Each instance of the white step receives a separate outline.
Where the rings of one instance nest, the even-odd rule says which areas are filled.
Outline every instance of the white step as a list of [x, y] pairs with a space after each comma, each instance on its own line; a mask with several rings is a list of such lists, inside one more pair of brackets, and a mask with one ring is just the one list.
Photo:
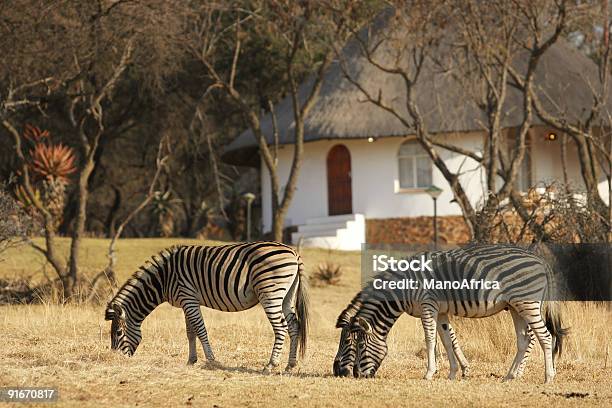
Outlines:
[[297, 232], [293, 233], [292, 236], [294, 234], [299, 237], [307, 238], [312, 237], [326, 237], [331, 236], [336, 237], [339, 231], [344, 230], [342, 229], [328, 229], [324, 230], [320, 230], [310, 231], [303, 232], [298, 230]]
[[330, 249], [349, 250], [361, 250], [361, 245], [365, 240], [365, 217], [361, 214], [348, 214], [343, 215], [324, 217], [317, 217], [306, 220], [306, 224], [298, 226], [298, 230], [292, 234], [292, 241], [295, 246], [301, 241], [301, 244], [306, 247], [317, 247]]
[[[298, 226], [298, 232], [304, 233], [317, 232], [323, 235], [325, 231], [334, 231], [342, 228], [346, 228], [348, 222], [332, 222], [334, 223], [310, 224], [306, 224]], [[335, 235], [334, 233], [330, 235]]]
[[339, 232], [347, 229], [345, 228], [341, 228], [343, 229], [332, 229], [317, 231], [311, 231], [303, 232], [298, 230], [298, 232], [292, 233], [292, 238], [295, 233], [295, 236], [304, 238], [317, 237], [337, 237]]
[[365, 218], [362, 214], [347, 214], [345, 215], [339, 215], [323, 217], [319, 217], [311, 218], [306, 220], [306, 224], [309, 225], [336, 223], [340, 223], [349, 221], [362, 220]]

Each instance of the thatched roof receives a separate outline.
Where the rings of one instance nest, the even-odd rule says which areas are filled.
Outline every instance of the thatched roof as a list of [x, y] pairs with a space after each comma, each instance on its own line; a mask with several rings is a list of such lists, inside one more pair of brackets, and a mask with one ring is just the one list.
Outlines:
[[[406, 127], [396, 118], [373, 103], [366, 102], [363, 93], [346, 79], [340, 64], [336, 61], [330, 67], [325, 76], [319, 96], [305, 122], [305, 142], [330, 139], [355, 139], [373, 137], [403, 136], [413, 134], [414, 130]], [[565, 119], [574, 123], [585, 119], [593, 103], [591, 87], [599, 84], [597, 66], [588, 58], [565, 40], [560, 40], [545, 53], [536, 70], [535, 85], [548, 111], [554, 114], [564, 115]], [[466, 95], [465, 87], [433, 60], [427, 60], [415, 89], [416, 100], [430, 133], [466, 132], [483, 130], [486, 120], [482, 112], [475, 104], [473, 98]], [[354, 39], [343, 50], [344, 65], [355, 79], [374, 95], [379, 95], [406, 117], [410, 117], [405, 108], [405, 88], [399, 76], [384, 73], [366, 60]], [[247, 130], [231, 143], [224, 152], [223, 160], [229, 163], [243, 165], [257, 165], [257, 143], [251, 131]], [[279, 130], [279, 144], [293, 144], [293, 115], [291, 99], [287, 97], [275, 106]], [[522, 93], [509, 86], [502, 127], [518, 127], [523, 120]], [[262, 117], [262, 129], [272, 143], [272, 122], [270, 114]], [[377, 58], [390, 61], [389, 49], [381, 46], [376, 52]], [[299, 90], [303, 98], [311, 87], [312, 81], [306, 81]], [[450, 45], [437, 47], [440, 54], [450, 53]], [[526, 66], [526, 56], [523, 61], [518, 60], [516, 67]], [[534, 124], [542, 124], [538, 117], [534, 117]], [[607, 106], [612, 108], [612, 95]]]

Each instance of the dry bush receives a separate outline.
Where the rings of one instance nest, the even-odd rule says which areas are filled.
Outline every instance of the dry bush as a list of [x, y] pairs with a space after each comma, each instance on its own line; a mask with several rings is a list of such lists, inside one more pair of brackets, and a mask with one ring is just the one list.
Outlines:
[[339, 264], [329, 261], [325, 261], [320, 263], [311, 278], [314, 286], [318, 286], [320, 287], [332, 285], [338, 285], [342, 276], [343, 272], [343, 267]]
[[[505, 201], [499, 204], [496, 208], [487, 210], [483, 209], [478, 214], [479, 237], [478, 241], [484, 243], [502, 243], [527, 244], [537, 241], [543, 240], [556, 243], [594, 243], [605, 242], [608, 229], [607, 221], [603, 219], [584, 194], [570, 186], [559, 182], [554, 182], [533, 187], [523, 196], [521, 204], [527, 212], [527, 219], [522, 218], [516, 210], [511, 202]], [[544, 237], [537, 236], [534, 231], [543, 230]]]
[[2, 185], [0, 185], [0, 254], [10, 247], [23, 243], [27, 237], [33, 230], [35, 225], [32, 219], [23, 209], [15, 199], [5, 191]]
[[56, 304], [60, 303], [59, 299], [57, 295], [61, 291], [52, 283], [37, 285], [33, 284], [30, 277], [22, 277], [14, 279], [0, 279], [0, 305], [17, 304], [27, 304], [50, 303]]

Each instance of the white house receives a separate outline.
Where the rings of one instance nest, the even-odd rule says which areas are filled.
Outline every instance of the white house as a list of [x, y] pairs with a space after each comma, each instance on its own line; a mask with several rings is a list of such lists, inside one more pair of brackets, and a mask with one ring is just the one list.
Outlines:
[[[285, 227], [293, 227], [292, 237], [295, 244], [302, 237], [304, 245], [346, 249], [359, 249], [361, 243], [368, 241], [403, 242], [429, 242], [431, 233], [429, 217], [433, 214], [432, 200], [424, 190], [433, 185], [443, 188], [437, 204], [442, 240], [449, 242], [462, 241], [466, 231], [459, 206], [455, 203], [449, 185], [414, 138], [414, 130], [406, 127], [390, 114], [371, 103], [364, 102], [363, 93], [346, 80], [338, 63], [330, 67], [315, 105], [306, 120], [304, 157], [295, 194], [285, 221]], [[435, 138], [477, 152], [482, 150], [484, 116], [452, 78], [426, 64], [417, 89], [417, 101], [422, 108], [428, 128]], [[581, 120], [592, 104], [588, 83], [594, 83], [598, 69], [589, 59], [565, 42], [559, 42], [544, 55], [536, 75], [536, 88], [546, 93], [550, 112], [563, 113], [569, 120]], [[560, 134], [536, 118], [530, 131], [526, 157], [520, 171], [519, 186], [523, 189], [545, 182], [562, 179]], [[403, 113], [405, 97], [401, 79], [384, 73], [369, 63], [350, 44], [344, 51], [352, 75], [370, 91], [381, 95]], [[260, 167], [263, 228], [268, 232], [272, 226], [270, 184], [267, 168], [257, 155], [257, 143], [251, 132], [247, 130], [229, 146], [222, 159], [230, 163]], [[486, 192], [486, 182], [480, 164], [461, 155], [437, 149], [452, 171], [461, 170], [460, 180], [473, 204], [477, 205]], [[288, 177], [293, 153], [293, 117], [291, 101], [286, 98], [275, 108], [279, 129], [278, 174], [284, 186]], [[510, 88], [503, 123], [507, 139], [522, 122], [522, 94]], [[568, 143], [568, 172], [575, 185], [582, 184], [576, 150]], [[263, 117], [262, 127], [265, 134], [272, 135], [271, 117]], [[602, 178], [598, 187], [607, 201], [607, 179]], [[385, 231], [394, 231], [395, 236], [387, 237]], [[310, 86], [308, 82], [302, 85], [303, 91]], [[560, 136], [551, 141], [550, 133]]]

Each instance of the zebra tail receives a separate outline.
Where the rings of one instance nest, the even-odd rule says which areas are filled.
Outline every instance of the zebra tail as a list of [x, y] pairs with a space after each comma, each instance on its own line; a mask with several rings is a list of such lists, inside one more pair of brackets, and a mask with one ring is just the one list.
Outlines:
[[302, 357], [303, 359], [306, 352], [309, 321], [309, 301], [307, 279], [305, 275], [303, 262], [302, 262], [301, 257], [298, 257], [298, 275], [299, 281], [297, 293], [296, 309], [299, 326], [299, 346], [301, 359]]
[[562, 355], [563, 343], [564, 337], [568, 335], [570, 330], [562, 327], [562, 317], [559, 302], [555, 301], [548, 301], [545, 305], [545, 323], [548, 330], [551, 334], [553, 338], [553, 357]]

